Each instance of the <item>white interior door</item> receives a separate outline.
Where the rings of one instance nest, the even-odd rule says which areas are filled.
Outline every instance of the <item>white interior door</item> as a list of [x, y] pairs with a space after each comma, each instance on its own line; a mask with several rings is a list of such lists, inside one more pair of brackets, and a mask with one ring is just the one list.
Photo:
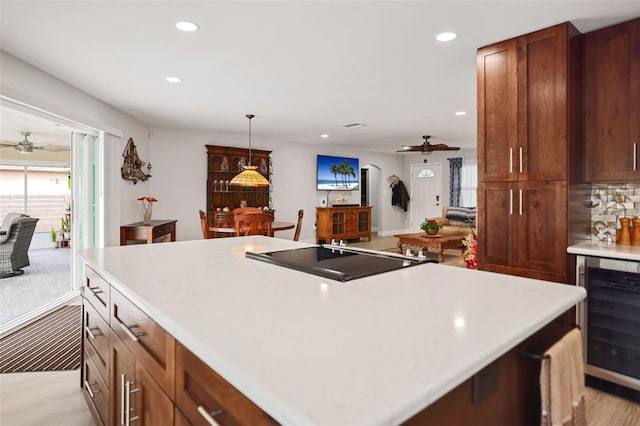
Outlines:
[[420, 231], [420, 226], [424, 221], [425, 218], [438, 217], [442, 215], [441, 197], [442, 183], [442, 168], [440, 163], [411, 165], [411, 188], [410, 193], [411, 231]]

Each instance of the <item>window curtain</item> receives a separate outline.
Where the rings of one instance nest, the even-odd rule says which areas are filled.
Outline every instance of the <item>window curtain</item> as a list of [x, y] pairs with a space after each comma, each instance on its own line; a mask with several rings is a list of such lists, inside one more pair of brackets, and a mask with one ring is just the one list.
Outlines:
[[477, 197], [477, 188], [478, 184], [477, 175], [477, 157], [462, 158], [462, 166], [460, 172], [460, 195], [459, 200], [460, 206], [467, 207], [476, 207]]
[[449, 158], [450, 166], [450, 178], [449, 205], [452, 207], [460, 207], [461, 183], [461, 171], [463, 163], [463, 158]]

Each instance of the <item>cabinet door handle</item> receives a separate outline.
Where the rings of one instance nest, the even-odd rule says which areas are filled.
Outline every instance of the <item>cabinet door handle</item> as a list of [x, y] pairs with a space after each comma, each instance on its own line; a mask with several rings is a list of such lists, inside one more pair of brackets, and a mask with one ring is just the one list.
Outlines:
[[519, 191], [519, 214], [522, 215], [523, 213], [523, 192], [521, 188]]
[[140, 332], [134, 333], [130, 330], [135, 327], [136, 329], [137, 325], [131, 325], [129, 326], [124, 323], [118, 318], [117, 317], [115, 318], [119, 326], [127, 335], [127, 336], [135, 342], [138, 342], [140, 336], [144, 335], [144, 332]]
[[89, 384], [85, 379], [84, 384], [84, 386], [88, 393], [91, 399], [94, 399], [96, 393], [100, 393], [100, 391], [93, 391], [91, 388], [91, 384]]
[[509, 215], [512, 215], [513, 213], [513, 191], [511, 188], [509, 191]]
[[637, 169], [637, 143], [634, 143], [633, 146], [633, 170], [636, 171]]
[[120, 414], [120, 425], [123, 426], [125, 425], [125, 404], [126, 404], [125, 400], [126, 386], [125, 387], [126, 378], [125, 374], [121, 374], [121, 393]]
[[103, 289], [102, 291], [99, 287], [92, 287], [89, 285], [86, 287], [95, 295], [102, 293], [103, 293]]
[[519, 171], [521, 175], [523, 172], [523, 150], [521, 145], [519, 148]]
[[132, 412], [131, 403], [131, 394], [138, 392], [140, 390], [139, 388], [131, 389], [132, 381], [126, 381], [124, 385], [125, 386], [125, 390], [124, 394], [126, 394], [125, 405], [125, 419], [124, 426], [130, 426], [130, 421], [135, 421], [139, 419], [139, 416], [131, 417], [131, 410]]
[[513, 171], [513, 149], [511, 148], [509, 148], [509, 173], [512, 173]]
[[211, 413], [211, 414], [203, 407], [198, 405], [197, 410], [204, 419], [212, 426], [220, 426], [218, 422], [217, 423], [213, 417], [214, 417], [223, 413], [223, 410], [217, 410]]
[[[95, 340], [95, 336], [98, 335], [102, 335], [99, 328], [96, 327], [96, 328], [91, 329], [87, 326], [85, 326], [85, 330], [91, 340]], [[91, 331], [93, 330], [94, 332]], [[95, 331], [95, 335], [94, 333]]]

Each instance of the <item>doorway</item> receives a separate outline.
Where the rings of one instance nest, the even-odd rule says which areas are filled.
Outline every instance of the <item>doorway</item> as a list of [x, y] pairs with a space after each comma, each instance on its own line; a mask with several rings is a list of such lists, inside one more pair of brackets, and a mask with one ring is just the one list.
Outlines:
[[362, 166], [360, 171], [361, 179], [361, 206], [371, 206], [371, 224], [372, 232], [376, 232], [379, 231], [380, 215], [380, 200], [381, 176], [381, 170], [378, 166], [371, 164]]
[[[97, 148], [98, 131], [84, 128], [81, 137], [71, 122], [44, 112], [13, 103], [3, 98], [0, 113], [0, 128], [3, 140], [14, 141], [16, 132], [30, 131], [30, 139], [36, 146], [51, 147], [51, 149], [34, 149], [32, 154], [15, 156], [13, 151], [17, 151], [11, 146], [4, 147], [0, 153], [0, 167], [3, 171], [23, 169], [24, 178], [23, 190], [11, 190], [23, 198], [23, 206], [12, 205], [11, 210], [39, 218], [43, 225], [35, 231], [28, 252], [30, 264], [22, 275], [2, 279], [2, 304], [3, 314], [0, 318], [0, 337], [38, 318], [78, 297], [83, 273], [75, 265], [74, 252], [79, 249], [92, 247], [83, 236], [90, 230], [95, 229], [84, 222], [97, 223], [95, 214], [87, 218], [81, 207], [90, 202], [95, 210], [100, 206], [91, 200], [95, 191], [96, 173], [101, 170]], [[3, 185], [3, 197], [15, 198], [15, 194], [4, 193], [7, 185]], [[54, 205], [49, 201], [59, 198], [60, 202]], [[59, 194], [58, 186], [64, 186], [64, 192]], [[51, 185], [55, 185], [55, 191], [46, 189]], [[57, 235], [54, 241], [52, 228]]]
[[442, 197], [441, 193], [442, 189], [442, 167], [440, 163], [430, 163], [426, 164], [411, 165], [411, 181], [410, 198], [413, 203], [410, 203], [411, 231], [420, 232], [420, 226], [426, 218], [442, 216], [442, 210], [441, 203]]

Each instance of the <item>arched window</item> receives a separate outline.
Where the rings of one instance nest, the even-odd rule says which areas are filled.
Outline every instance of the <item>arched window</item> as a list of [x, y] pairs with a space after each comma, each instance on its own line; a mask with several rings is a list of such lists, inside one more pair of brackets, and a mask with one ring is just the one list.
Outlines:
[[418, 174], [418, 178], [434, 178], [435, 176], [434, 172], [431, 169], [427, 168], [423, 168], [425, 169], [421, 169]]

